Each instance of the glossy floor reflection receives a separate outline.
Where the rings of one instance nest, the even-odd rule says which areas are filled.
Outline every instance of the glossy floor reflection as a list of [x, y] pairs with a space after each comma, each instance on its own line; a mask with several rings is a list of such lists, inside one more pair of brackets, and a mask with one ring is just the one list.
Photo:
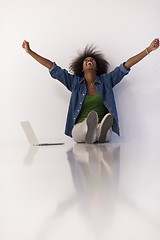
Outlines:
[[160, 150], [158, 144], [142, 144], [134, 143], [130, 144], [120, 143], [110, 143], [89, 145], [87, 144], [77, 144], [71, 142], [61, 146], [35, 147], [28, 148], [28, 145], [5, 146], [1, 149], [0, 170], [0, 191], [1, 195], [0, 200], [0, 224], [1, 228], [0, 235], [0, 240], [29, 240], [49, 240], [54, 239], [59, 240], [63, 239], [68, 240], [76, 239], [97, 240], [118, 240], [116, 239], [131, 240], [160, 240], [160, 189], [159, 185], [160, 181]]

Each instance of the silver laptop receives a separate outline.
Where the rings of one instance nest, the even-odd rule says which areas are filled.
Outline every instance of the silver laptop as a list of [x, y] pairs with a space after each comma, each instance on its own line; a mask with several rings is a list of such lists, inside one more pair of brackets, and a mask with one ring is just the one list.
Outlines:
[[24, 121], [20, 123], [22, 124], [21, 125], [29, 142], [32, 146], [41, 146], [56, 145], [62, 145], [65, 144], [61, 142], [49, 143], [39, 143], [35, 134], [33, 130], [29, 121]]

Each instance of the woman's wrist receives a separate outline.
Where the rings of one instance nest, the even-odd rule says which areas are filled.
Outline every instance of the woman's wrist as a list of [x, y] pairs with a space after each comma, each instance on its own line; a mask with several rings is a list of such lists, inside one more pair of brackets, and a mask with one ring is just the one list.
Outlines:
[[147, 55], [148, 53], [149, 55], [152, 51], [152, 50], [150, 46], [146, 48]]
[[32, 51], [31, 49], [28, 49], [26, 52], [31, 55]]

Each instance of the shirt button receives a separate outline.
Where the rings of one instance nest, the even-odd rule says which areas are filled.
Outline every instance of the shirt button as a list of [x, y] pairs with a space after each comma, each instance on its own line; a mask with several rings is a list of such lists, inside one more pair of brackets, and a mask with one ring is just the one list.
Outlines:
[[76, 119], [75, 117], [74, 120]]
[[78, 110], [77, 110], [78, 112], [80, 111]]
[[83, 92], [83, 97], [85, 95]]
[[79, 103], [82, 104], [82, 102]]

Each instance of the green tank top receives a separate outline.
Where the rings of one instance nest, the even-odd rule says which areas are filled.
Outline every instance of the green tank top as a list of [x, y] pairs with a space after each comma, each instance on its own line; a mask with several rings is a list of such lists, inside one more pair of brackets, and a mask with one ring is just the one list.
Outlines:
[[108, 111], [106, 107], [104, 105], [98, 93], [94, 95], [86, 95], [83, 102], [81, 111], [80, 112], [77, 118], [76, 123], [79, 123], [83, 121], [88, 116], [89, 112], [94, 111], [96, 111], [98, 115], [99, 120], [99, 124], [100, 123], [105, 114], [109, 112]]

